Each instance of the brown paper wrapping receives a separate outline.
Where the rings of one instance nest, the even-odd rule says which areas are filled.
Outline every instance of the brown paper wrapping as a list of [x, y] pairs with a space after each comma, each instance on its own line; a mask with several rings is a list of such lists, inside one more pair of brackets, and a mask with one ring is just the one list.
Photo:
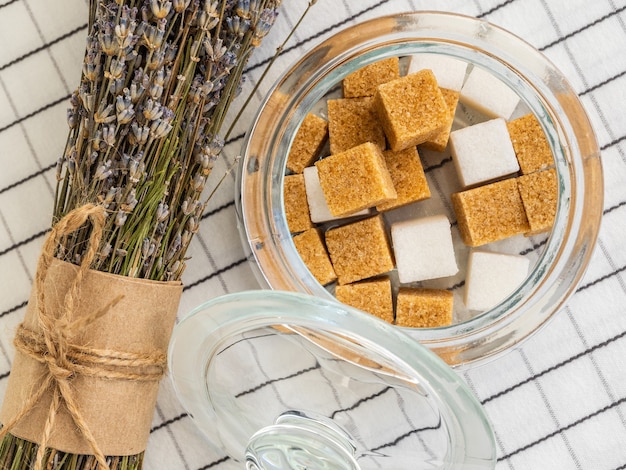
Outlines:
[[[73, 342], [91, 348], [133, 353], [149, 353], [157, 350], [166, 354], [177, 312], [182, 289], [181, 282], [161, 282], [130, 278], [96, 271], [88, 271], [80, 286], [80, 292], [74, 318], [79, 318], [104, 308], [113, 299], [122, 294], [122, 299], [99, 318], [84, 328]], [[117, 456], [136, 455], [145, 450], [149, 434], [159, 386], [159, 381], [113, 380], [76, 375], [71, 382], [76, 402], [97, 443], [105, 455]], [[5, 397], [0, 414], [0, 421], [6, 423], [16, 415], [46, 372], [45, 366], [17, 350], [12, 368]], [[67, 453], [80, 454], [92, 454], [91, 448], [79, 432], [65, 407], [61, 405], [47, 446]], [[57, 311], [63, 305], [64, 297], [79, 267], [54, 259], [44, 284], [47, 311]], [[27, 416], [10, 430], [14, 436], [38, 443], [41, 439], [52, 398], [52, 392], [46, 394]], [[35, 285], [32, 290], [23, 326], [36, 332], [41, 331], [37, 319], [37, 290]]]

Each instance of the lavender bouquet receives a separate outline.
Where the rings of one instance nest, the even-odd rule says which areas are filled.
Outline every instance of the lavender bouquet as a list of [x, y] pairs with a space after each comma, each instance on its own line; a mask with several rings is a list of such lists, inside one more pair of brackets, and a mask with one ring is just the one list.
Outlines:
[[228, 110], [240, 89], [245, 63], [273, 26], [281, 0], [90, 0], [88, 36], [80, 84], [72, 96], [68, 116], [69, 130], [65, 151], [57, 165], [57, 187], [52, 229], [44, 245], [25, 319], [15, 336], [16, 355], [0, 417], [0, 467], [4, 469], [141, 469], [159, 382], [165, 371], [165, 355], [182, 290], [181, 276], [185, 268], [186, 254], [208, 200], [204, 186], [225, 141], [219, 136]]

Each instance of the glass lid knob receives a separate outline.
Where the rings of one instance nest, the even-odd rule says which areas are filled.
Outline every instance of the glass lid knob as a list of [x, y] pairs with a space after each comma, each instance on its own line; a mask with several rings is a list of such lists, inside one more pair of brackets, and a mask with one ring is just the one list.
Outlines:
[[251, 437], [246, 450], [246, 469], [251, 470], [313, 469], [354, 470], [360, 470], [359, 466], [355, 459], [357, 447], [352, 438], [334, 422], [322, 416], [315, 416], [296, 411], [287, 411], [278, 417], [275, 423], [258, 431]]

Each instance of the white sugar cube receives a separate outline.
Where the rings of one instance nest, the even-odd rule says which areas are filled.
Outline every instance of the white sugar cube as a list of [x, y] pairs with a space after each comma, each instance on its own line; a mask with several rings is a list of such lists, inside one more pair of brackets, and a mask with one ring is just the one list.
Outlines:
[[476, 109], [486, 115], [493, 118], [500, 117], [507, 120], [510, 118], [518, 104], [520, 99], [516, 92], [495, 76], [481, 68], [474, 66], [468, 76], [460, 92], [460, 101]]
[[467, 63], [458, 59], [440, 54], [424, 53], [411, 56], [407, 73], [409, 74], [417, 72], [423, 69], [430, 69], [435, 76], [439, 87], [457, 91], [461, 90], [466, 76]]
[[464, 301], [468, 310], [484, 311], [494, 307], [502, 301], [509, 295], [523, 282], [527, 275], [530, 263], [528, 259], [522, 256], [482, 251], [473, 251], [469, 254], [466, 280]]
[[454, 250], [449, 220], [445, 215], [436, 215], [396, 223], [391, 225], [391, 232], [393, 248], [396, 261], [398, 275], [400, 283], [408, 283], [430, 279], [440, 278], [455, 275], [458, 271]]
[[[345, 218], [345, 216], [337, 217], [332, 215], [326, 201], [319, 181], [318, 170], [316, 166], [305, 167], [303, 172], [305, 187], [311, 220], [315, 224]], [[365, 215], [371, 212], [368, 208], [351, 215]]]
[[508, 131], [505, 119], [497, 118], [453, 131], [450, 135], [450, 148], [460, 182], [465, 187], [485, 182], [516, 173], [520, 168]]

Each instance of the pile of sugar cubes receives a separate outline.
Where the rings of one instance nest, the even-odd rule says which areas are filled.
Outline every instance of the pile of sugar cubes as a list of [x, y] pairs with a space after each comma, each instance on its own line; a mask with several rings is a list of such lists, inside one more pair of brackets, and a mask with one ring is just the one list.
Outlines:
[[[370, 64], [343, 78], [341, 96], [327, 99], [321, 112], [306, 115], [291, 145], [284, 178], [284, 205], [286, 219], [297, 251], [317, 282], [333, 288], [337, 299], [395, 324], [410, 327], [441, 327], [456, 322], [453, 289], [463, 289], [462, 300], [464, 309], [475, 314], [494, 307], [514, 291], [527, 277], [531, 265], [527, 256], [497, 251], [498, 241], [517, 236], [526, 237], [550, 231], [557, 206], [557, 181], [551, 149], [536, 117], [530, 112], [511, 119], [520, 104], [519, 96], [505, 84], [485, 70], [452, 57], [426, 53], [403, 58], [393, 57]], [[426, 155], [442, 154], [441, 166], [451, 161], [449, 180], [432, 188], [425, 173], [423, 160]], [[458, 126], [458, 108], [470, 109], [483, 118]], [[419, 215], [399, 217], [402, 208], [429, 207]], [[450, 287], [436, 280], [457, 279], [461, 271], [463, 279]], [[467, 250], [462, 257], [458, 244]]]

